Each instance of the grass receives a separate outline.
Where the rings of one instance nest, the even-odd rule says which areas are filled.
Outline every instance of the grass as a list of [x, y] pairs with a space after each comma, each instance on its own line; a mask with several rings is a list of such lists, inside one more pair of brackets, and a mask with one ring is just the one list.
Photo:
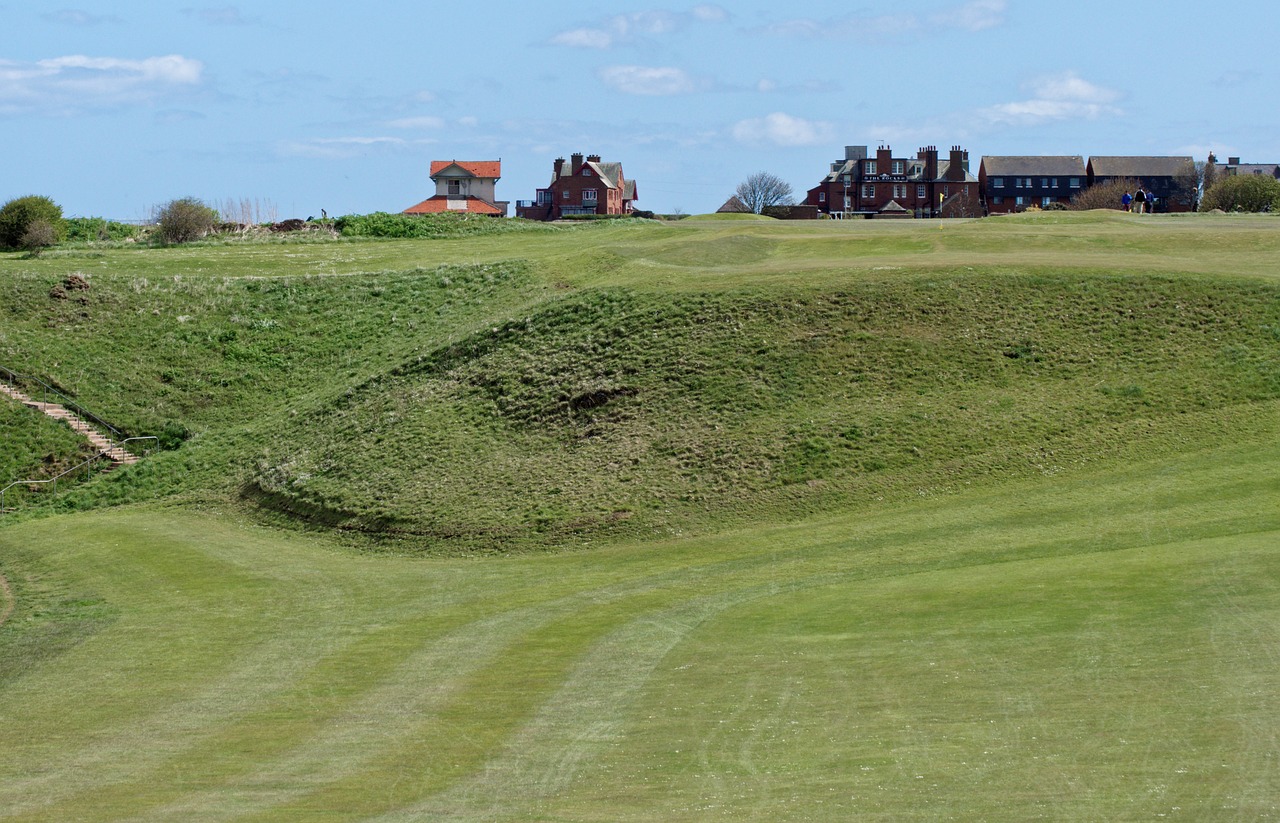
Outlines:
[[[176, 248], [69, 248], [38, 259], [1, 255], [0, 364], [42, 376], [133, 434], [184, 426], [192, 436], [178, 448], [25, 506], [0, 525], [0, 681], [0, 820], [606, 820], [1265, 819], [1280, 813], [1275, 751], [1280, 507], [1280, 233], [1272, 217], [1053, 214], [942, 223], [723, 221], [639, 222], [455, 239], [280, 242]], [[16, 471], [77, 452], [64, 430], [12, 404], [0, 408], [0, 431]], [[73, 273], [91, 287], [56, 293]]]
[[[0, 532], [5, 558], [17, 545], [73, 590], [90, 592], [112, 611], [69, 649], [7, 683], [0, 723], [0, 820], [306, 820], [326, 818], [594, 820], [731, 819], [1127, 819], [1179, 814], [1191, 819], [1256, 819], [1275, 812], [1273, 655], [1280, 601], [1275, 552], [1280, 454], [1272, 445], [1203, 452], [1064, 480], [1039, 478], [986, 491], [711, 537], [483, 562], [351, 555], [322, 539], [264, 530], [225, 513], [136, 508], [29, 522]], [[26, 631], [24, 602], [13, 624]]]

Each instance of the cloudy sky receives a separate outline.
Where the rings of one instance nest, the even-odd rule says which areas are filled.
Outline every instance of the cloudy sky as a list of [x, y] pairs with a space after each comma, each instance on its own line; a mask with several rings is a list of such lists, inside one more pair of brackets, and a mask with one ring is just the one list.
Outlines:
[[800, 192], [815, 184], [847, 145], [891, 144], [896, 155], [913, 155], [919, 146], [962, 144], [976, 162], [984, 154], [1237, 154], [1246, 162], [1280, 162], [1280, 63], [1275, 56], [1280, 4], [1272, 0], [1204, 4], [1181, 0], [910, 0], [708, 3], [412, 0], [162, 4], [129, 0], [68, 6], [0, 1], [0, 200], [31, 193], [50, 195], [70, 214], [139, 220], [167, 199], [194, 195], [214, 204], [249, 198], [275, 205], [279, 217], [403, 210], [433, 192], [426, 172], [431, 159], [502, 159], [501, 198], [528, 199], [549, 179], [553, 158], [579, 151], [618, 161], [639, 184], [640, 208], [693, 213], [714, 210], [752, 171], [774, 171]]

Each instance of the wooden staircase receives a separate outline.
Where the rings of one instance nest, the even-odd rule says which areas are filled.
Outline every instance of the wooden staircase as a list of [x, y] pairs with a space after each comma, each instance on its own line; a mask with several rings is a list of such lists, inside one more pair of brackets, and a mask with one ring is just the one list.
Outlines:
[[137, 462], [139, 458], [121, 446], [117, 445], [84, 420], [60, 404], [35, 401], [14, 387], [0, 380], [0, 394], [6, 395], [13, 399], [50, 417], [63, 421], [74, 430], [90, 441], [98, 452], [110, 460], [110, 469]]

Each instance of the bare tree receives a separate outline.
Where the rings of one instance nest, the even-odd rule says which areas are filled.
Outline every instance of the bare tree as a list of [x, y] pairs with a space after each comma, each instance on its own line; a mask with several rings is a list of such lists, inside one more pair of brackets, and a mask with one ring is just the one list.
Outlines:
[[735, 194], [753, 213], [760, 214], [767, 206], [788, 206], [794, 204], [793, 194], [791, 186], [780, 178], [770, 173], [761, 171], [751, 175], [737, 187]]

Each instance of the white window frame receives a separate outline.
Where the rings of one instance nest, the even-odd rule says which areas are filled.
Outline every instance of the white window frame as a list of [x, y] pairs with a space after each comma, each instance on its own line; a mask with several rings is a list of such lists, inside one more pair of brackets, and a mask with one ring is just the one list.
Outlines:
[[922, 200], [927, 197], [926, 186], [923, 184], [917, 184], [916, 189], [916, 199]]
[[905, 165], [903, 160], [892, 160], [892, 174], [896, 175], [900, 175], [904, 174]]
[[1076, 189], [1080, 188], [1080, 177], [1071, 177], [1070, 180], [1070, 188]]
[[868, 199], [875, 200], [875, 188], [874, 184], [866, 183], [863, 186], [863, 194], [862, 192], [863, 199]]
[[866, 160], [864, 163], [864, 174], [869, 176], [877, 174], [877, 160]]
[[993, 188], [1004, 188], [1004, 177], [993, 177], [991, 179]]
[[826, 192], [818, 192], [818, 203], [826, 203]]
[[588, 202], [597, 203], [598, 201], [598, 193], [596, 189], [584, 189], [582, 192], [582, 201], [584, 204]]

